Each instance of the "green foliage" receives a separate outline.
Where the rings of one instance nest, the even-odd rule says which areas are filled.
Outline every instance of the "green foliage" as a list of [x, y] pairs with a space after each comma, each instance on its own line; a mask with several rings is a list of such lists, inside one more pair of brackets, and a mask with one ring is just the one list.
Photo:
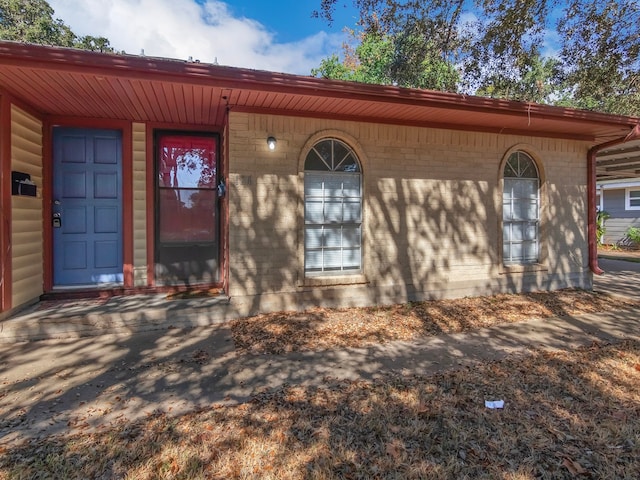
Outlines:
[[602, 245], [603, 238], [606, 232], [605, 222], [610, 216], [609, 212], [603, 211], [598, 211], [596, 217], [596, 235], [597, 245]]
[[46, 0], [0, 0], [0, 39], [39, 44], [78, 48], [82, 49], [106, 52], [114, 51], [105, 37], [83, 36], [79, 37], [72, 32], [70, 28], [59, 19], [53, 19], [54, 11]]
[[640, 3], [636, 0], [571, 0], [558, 27], [562, 45], [561, 55], [565, 65], [567, 76], [566, 80], [569, 85], [574, 85], [573, 100], [574, 106], [607, 112], [640, 115]]
[[355, 81], [354, 76], [354, 71], [348, 68], [345, 64], [341, 62], [337, 54], [334, 54], [329, 57], [322, 60], [320, 66], [311, 70], [311, 75], [324, 78], [340, 80]]
[[486, 77], [485, 82], [476, 92], [477, 95], [524, 101], [530, 101], [545, 104], [553, 103], [561, 94], [560, 75], [560, 63], [558, 59], [538, 57], [531, 59], [531, 64], [524, 68], [517, 77], [511, 77], [498, 73]]
[[351, 32], [351, 40], [358, 45], [354, 47], [348, 43], [344, 45], [344, 61], [340, 61], [339, 57], [335, 54], [321, 61], [319, 68], [311, 70], [312, 75], [325, 78], [354, 81], [359, 82], [441, 90], [455, 91], [459, 76], [455, 68], [433, 53], [433, 46], [428, 42], [416, 46], [422, 39], [414, 35], [401, 35], [396, 37], [371, 31], [357, 33]]
[[[351, 0], [360, 13], [359, 24], [366, 36], [373, 32], [379, 32], [393, 44], [393, 59], [381, 80], [390, 80], [400, 85], [465, 92], [501, 98], [561, 105], [620, 114], [640, 115], [640, 1], [630, 0], [512, 0]], [[331, 23], [335, 8], [347, 0], [320, 0], [319, 10], [315, 14]], [[558, 49], [557, 53], [549, 50], [550, 38]]]
[[638, 246], [640, 246], [640, 228], [636, 227], [629, 227], [626, 232], [626, 237], [633, 243]]

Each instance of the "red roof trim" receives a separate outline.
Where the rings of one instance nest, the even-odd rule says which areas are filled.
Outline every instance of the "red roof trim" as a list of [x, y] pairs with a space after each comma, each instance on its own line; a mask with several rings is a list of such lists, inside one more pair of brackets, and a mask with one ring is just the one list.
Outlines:
[[21, 65], [36, 68], [78, 72], [109, 76], [123, 76], [148, 80], [155, 78], [180, 83], [211, 84], [221, 88], [254, 90], [394, 103], [499, 113], [503, 115], [529, 115], [541, 119], [562, 119], [632, 128], [640, 119], [632, 117], [613, 115], [574, 109], [442, 92], [340, 81], [232, 67], [214, 65], [161, 58], [99, 53], [60, 47], [51, 47], [3, 41], [0, 45], [0, 64]]

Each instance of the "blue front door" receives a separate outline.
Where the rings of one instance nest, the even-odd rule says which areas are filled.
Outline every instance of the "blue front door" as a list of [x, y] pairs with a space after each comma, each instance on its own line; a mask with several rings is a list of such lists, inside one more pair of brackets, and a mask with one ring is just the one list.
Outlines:
[[122, 237], [122, 146], [120, 131], [70, 128], [55, 128], [53, 135], [53, 168], [54, 172], [53, 199], [53, 276], [54, 286], [80, 286], [123, 282]]

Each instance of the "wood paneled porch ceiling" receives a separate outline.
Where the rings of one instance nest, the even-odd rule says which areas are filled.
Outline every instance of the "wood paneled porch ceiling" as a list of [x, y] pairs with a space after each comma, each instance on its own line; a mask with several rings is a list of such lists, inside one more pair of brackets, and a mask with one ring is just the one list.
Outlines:
[[636, 178], [640, 177], [640, 140], [636, 140], [603, 150], [597, 156], [597, 167], [596, 169], [598, 180], [610, 180]]
[[[47, 47], [0, 41], [0, 92], [5, 91], [45, 116], [99, 118], [191, 125], [223, 126], [226, 109], [242, 111], [418, 126], [428, 126], [475, 131], [585, 140], [593, 145], [626, 136], [640, 119], [557, 107], [422, 90], [334, 81], [309, 77], [142, 56], [107, 54], [55, 47]], [[611, 168], [628, 167], [625, 155], [638, 156], [638, 141], [633, 146], [625, 145], [600, 153], [598, 174], [607, 175], [617, 171]], [[634, 163], [629, 172], [640, 168]]]

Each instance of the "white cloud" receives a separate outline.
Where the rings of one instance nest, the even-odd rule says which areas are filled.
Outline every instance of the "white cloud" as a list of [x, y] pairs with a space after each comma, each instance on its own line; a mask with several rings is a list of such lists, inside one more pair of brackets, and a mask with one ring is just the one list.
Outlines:
[[313, 67], [317, 67], [323, 57], [339, 50], [343, 38], [343, 34], [331, 34], [321, 31], [297, 42], [277, 43], [274, 34], [257, 21], [242, 17], [234, 17], [226, 4], [218, 0], [207, 0], [201, 5], [192, 0], [48, 0], [55, 12], [54, 16], [63, 20], [78, 35], [105, 36], [115, 49], [137, 54], [144, 50], [145, 55], [184, 59], [192, 57], [208, 64], [217, 60], [220, 64], [250, 68], [307, 75]]
[[560, 36], [556, 30], [548, 28], [549, 29], [545, 29], [543, 45], [542, 46], [542, 51], [541, 53], [543, 57], [560, 58], [560, 44], [561, 40]]

